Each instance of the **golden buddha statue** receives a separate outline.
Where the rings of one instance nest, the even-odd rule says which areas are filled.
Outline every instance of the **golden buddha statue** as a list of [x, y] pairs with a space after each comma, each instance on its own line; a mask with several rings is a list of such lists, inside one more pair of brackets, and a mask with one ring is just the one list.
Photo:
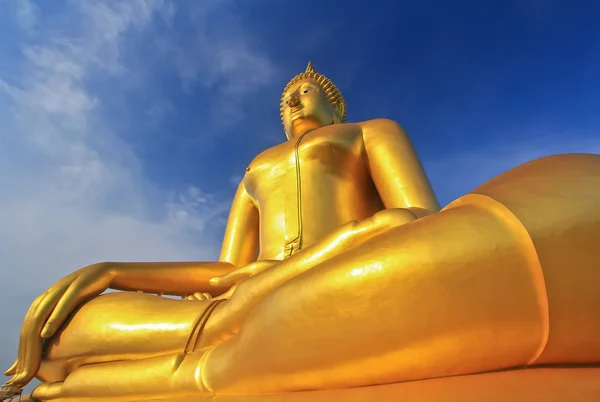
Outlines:
[[[210, 400], [215, 401], [369, 401], [374, 399], [456, 401], [507, 400], [515, 401], [596, 400], [600, 373], [600, 155], [580, 154], [560, 155], [539, 159], [504, 173], [440, 210], [434, 192], [406, 133], [397, 123], [383, 119], [347, 124], [345, 101], [336, 86], [309, 63], [306, 71], [294, 77], [286, 87], [281, 100], [281, 114], [288, 141], [263, 152], [250, 163], [234, 197], [219, 262], [99, 263], [81, 269], [57, 282], [34, 301], [23, 323], [17, 361], [5, 374], [14, 376], [6, 385], [22, 388], [35, 376], [44, 382], [32, 394], [39, 400], [68, 401]], [[183, 300], [160, 297], [160, 293], [183, 296]], [[108, 288], [125, 291], [102, 294]]]

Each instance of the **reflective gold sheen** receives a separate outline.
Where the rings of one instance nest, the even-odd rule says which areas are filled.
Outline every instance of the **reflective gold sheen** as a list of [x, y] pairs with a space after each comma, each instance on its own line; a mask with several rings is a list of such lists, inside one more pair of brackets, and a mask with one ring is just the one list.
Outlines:
[[[167, 401], [369, 401], [373, 400], [434, 401], [593, 401], [600, 393], [600, 156], [588, 154], [560, 155], [539, 159], [506, 172], [439, 210], [438, 202], [405, 130], [386, 118], [345, 124], [346, 106], [339, 89], [310, 66], [288, 84], [281, 100], [284, 128], [289, 140], [261, 153], [249, 165], [233, 200], [219, 262], [101, 263], [85, 267], [58, 281], [34, 301], [23, 323], [17, 362], [6, 372], [13, 377], [7, 385], [23, 387], [35, 376], [44, 382], [32, 394], [40, 400], [81, 401], [132, 401], [156, 399]], [[183, 296], [181, 300], [165, 298], [162, 294]], [[109, 288], [124, 291], [100, 295]]]

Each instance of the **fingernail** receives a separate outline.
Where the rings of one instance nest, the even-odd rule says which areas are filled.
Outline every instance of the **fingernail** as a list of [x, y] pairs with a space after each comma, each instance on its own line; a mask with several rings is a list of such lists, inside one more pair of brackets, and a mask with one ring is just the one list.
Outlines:
[[52, 327], [51, 329], [50, 323], [47, 323], [46, 325], [41, 332], [41, 337], [45, 338], [49, 336], [51, 332]]
[[213, 286], [217, 286], [219, 283], [219, 279], [218, 277], [214, 277], [209, 280], [209, 283]]

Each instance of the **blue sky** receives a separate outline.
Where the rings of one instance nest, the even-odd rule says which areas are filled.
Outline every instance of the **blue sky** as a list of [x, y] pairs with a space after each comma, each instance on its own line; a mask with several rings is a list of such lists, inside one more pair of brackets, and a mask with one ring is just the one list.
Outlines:
[[349, 122], [385, 117], [402, 123], [411, 136], [443, 205], [497, 174], [534, 158], [561, 152], [600, 152], [600, 28], [600, 4], [593, 1], [528, 0], [512, 1], [369, 1], [190, 0], [64, 1], [0, 0], [0, 223], [0, 260], [3, 278], [0, 312], [4, 330], [0, 334], [0, 366], [9, 366], [15, 354], [20, 322], [31, 300], [60, 277], [84, 265], [103, 260], [215, 260], [236, 181], [255, 154], [286, 139], [279, 118], [279, 98], [286, 83], [312, 60], [318, 70], [333, 79], [347, 99]]

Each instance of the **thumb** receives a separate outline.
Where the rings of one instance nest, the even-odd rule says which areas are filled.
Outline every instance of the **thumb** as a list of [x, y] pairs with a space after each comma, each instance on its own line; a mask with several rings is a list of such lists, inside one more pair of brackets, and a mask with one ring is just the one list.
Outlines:
[[209, 282], [211, 285], [216, 286], [221, 285], [226, 286], [230, 286], [239, 282], [239, 281], [264, 271], [272, 266], [278, 262], [274, 260], [263, 260], [259, 261], [256, 261], [241, 267], [230, 272], [224, 275], [212, 278]]
[[209, 283], [214, 286], [230, 286], [245, 278], [249, 277], [251, 274], [251, 270], [246, 266], [244, 266], [228, 273], [214, 278], [210, 279]]
[[237, 287], [237, 285], [233, 285], [228, 291], [214, 298], [214, 300], [227, 300], [231, 298]]

